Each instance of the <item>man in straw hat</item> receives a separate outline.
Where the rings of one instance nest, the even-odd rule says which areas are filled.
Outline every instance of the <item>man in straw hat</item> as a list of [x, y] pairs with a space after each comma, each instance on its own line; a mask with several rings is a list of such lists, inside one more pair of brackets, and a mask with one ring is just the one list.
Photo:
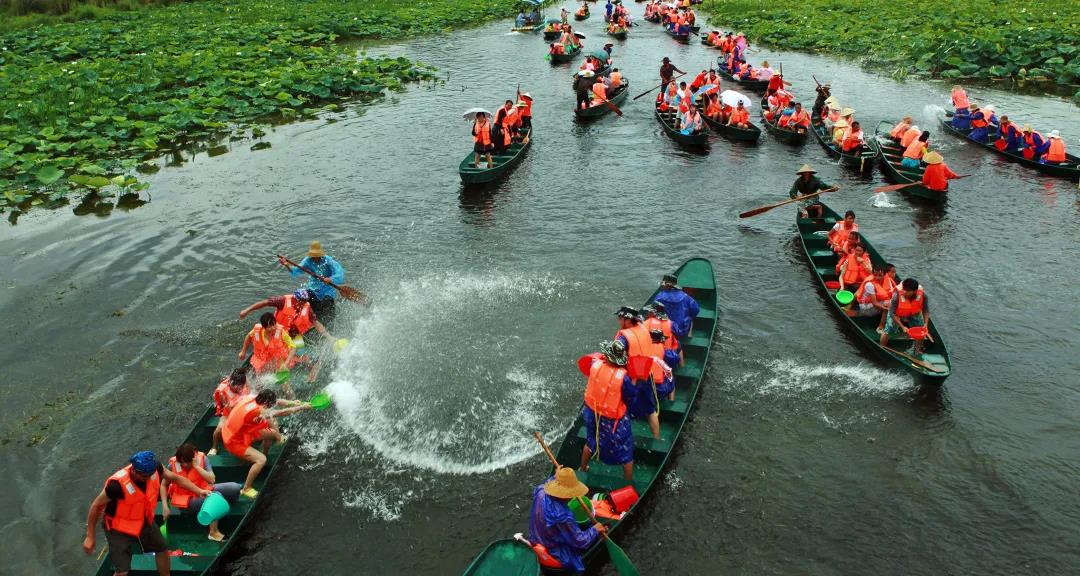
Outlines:
[[659, 72], [661, 80], [661, 92], [665, 91], [669, 83], [672, 82], [675, 71], [681, 74], [685, 74], [685, 72], [679, 69], [672, 63], [668, 57], [663, 57]]
[[568, 505], [570, 500], [585, 496], [590, 489], [578, 479], [573, 468], [559, 466], [554, 476], [534, 489], [529, 524], [529, 541], [544, 567], [559, 568], [578, 574], [585, 568], [580, 554], [589, 548], [602, 533], [606, 532], [606, 527], [597, 522], [587, 529], [581, 529]]
[[[807, 164], [805, 164], [795, 173], [799, 175], [789, 191], [790, 198], [794, 199], [823, 190], [830, 188], [832, 186], [824, 182], [816, 176], [816, 171]], [[820, 202], [815, 198], [802, 205], [800, 209], [800, 214], [802, 218], [823, 218], [823, 208]]]
[[313, 312], [325, 323], [329, 323], [334, 314], [337, 291], [328, 282], [340, 285], [345, 281], [345, 272], [342, 265], [326, 253], [318, 240], [311, 242], [306, 257], [300, 262], [298, 267], [290, 266], [283, 257], [279, 257], [279, 261], [290, 273], [294, 278], [306, 273], [301, 268], [306, 269], [314, 273], [315, 277], [308, 275], [306, 287], [311, 295], [310, 304]]
[[968, 133], [968, 138], [981, 143], [987, 141], [991, 127], [996, 127], [997, 119], [992, 106], [986, 106], [980, 109], [975, 103], [969, 106], [972, 131]]
[[944, 162], [942, 155], [935, 151], [931, 151], [924, 155], [923, 160], [927, 165], [922, 178], [922, 184], [929, 189], [938, 192], [945, 192], [948, 188], [948, 180], [957, 178], [959, 176], [951, 171]]
[[594, 451], [602, 463], [615, 466], [622, 466], [625, 479], [629, 482], [633, 477], [633, 439], [630, 419], [628, 414], [627, 401], [637, 395], [637, 390], [626, 369], [628, 359], [626, 348], [621, 341], [606, 341], [601, 343], [601, 357], [595, 358], [590, 365], [582, 412], [586, 433], [586, 444], [582, 450], [581, 471], [587, 471]]
[[1049, 144], [1045, 138], [1038, 132], [1033, 130], [1030, 125], [1025, 124], [1023, 128], [1023, 149], [1022, 154], [1024, 158], [1030, 160], [1038, 158], [1048, 150]]

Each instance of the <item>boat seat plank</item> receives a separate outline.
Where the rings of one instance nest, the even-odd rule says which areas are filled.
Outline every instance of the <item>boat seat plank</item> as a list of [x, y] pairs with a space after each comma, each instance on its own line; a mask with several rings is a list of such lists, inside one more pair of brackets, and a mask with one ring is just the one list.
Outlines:
[[690, 338], [686, 340], [683, 344], [684, 347], [689, 347], [708, 348], [711, 344], [711, 339], [704, 335], [697, 335], [691, 334]]
[[810, 254], [812, 258], [826, 258], [834, 256], [836, 254], [830, 249], [818, 249], [814, 250], [810, 250]]
[[716, 314], [715, 310], [712, 310], [705, 307], [700, 307], [698, 317], [706, 319], [716, 319]]
[[[176, 556], [171, 559], [171, 574], [185, 574], [190, 573], [199, 574], [207, 569], [215, 561], [215, 556]], [[158, 575], [154, 556], [149, 554], [137, 554], [132, 556], [131, 575], [142, 573]]]

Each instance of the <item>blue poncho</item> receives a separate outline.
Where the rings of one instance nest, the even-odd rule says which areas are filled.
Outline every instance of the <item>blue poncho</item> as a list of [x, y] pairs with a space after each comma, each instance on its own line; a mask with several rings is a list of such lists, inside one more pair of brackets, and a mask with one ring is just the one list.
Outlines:
[[688, 294], [678, 288], [662, 288], [654, 300], [663, 304], [665, 312], [672, 323], [672, 331], [680, 340], [684, 339], [689, 333], [693, 320], [698, 314], [700, 310], [698, 303]]
[[588, 548], [599, 536], [594, 526], [582, 531], [565, 501], [545, 494], [543, 482], [534, 489], [529, 524], [529, 540], [534, 544], [542, 544], [550, 554], [561, 562], [564, 568], [573, 571], [583, 571], [584, 567], [580, 553]]

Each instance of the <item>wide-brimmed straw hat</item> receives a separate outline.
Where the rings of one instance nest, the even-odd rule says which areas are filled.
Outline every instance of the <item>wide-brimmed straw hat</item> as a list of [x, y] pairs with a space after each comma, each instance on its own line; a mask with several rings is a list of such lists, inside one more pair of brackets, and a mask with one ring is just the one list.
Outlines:
[[968, 108], [970, 110], [978, 110], [979, 108], [980, 107], [976, 104], [970, 104]]
[[809, 173], [816, 173], [816, 170], [815, 170], [807, 164], [805, 164], [796, 171], [796, 174]]
[[614, 341], [605, 341], [600, 343], [600, 351], [605, 356], [606, 360], [615, 365], [624, 367], [627, 363], [627, 354], [625, 346], [622, 342], [616, 340]]
[[835, 96], [830, 96], [825, 99], [825, 103], [830, 104], [838, 102], [838, 98]]
[[1032, 128], [1029, 124], [1025, 124], [1023, 127], [1022, 132], [1032, 132]]
[[939, 153], [931, 151], [927, 153], [923, 158], [924, 162], [931, 165], [935, 164], [939, 164], [943, 162], [943, 157]]
[[589, 78], [594, 76], [594, 72], [590, 70], [580, 70], [578, 74], [582, 77]]
[[562, 499], [570, 499], [580, 497], [586, 495], [589, 490], [588, 486], [581, 482], [577, 477], [573, 468], [563, 467], [557, 470], [553, 479], [545, 483], [544, 488], [544, 492], [550, 496]]
[[834, 127], [837, 128], [845, 128], [849, 127], [849, 124], [842, 118], [835, 123], [834, 122]]
[[322, 247], [320, 241], [312, 241], [309, 247], [307, 254], [308, 257], [316, 258], [320, 258], [325, 256], [325, 252]]
[[852, 115], [856, 112], [855, 109], [848, 107], [844, 107], [841, 112], [841, 116], [847, 116]]

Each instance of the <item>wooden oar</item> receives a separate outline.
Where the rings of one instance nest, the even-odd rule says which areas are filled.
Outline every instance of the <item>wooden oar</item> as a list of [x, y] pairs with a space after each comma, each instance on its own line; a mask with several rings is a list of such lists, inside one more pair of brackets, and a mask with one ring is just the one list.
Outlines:
[[279, 260], [286, 264], [297, 268], [309, 275], [319, 280], [337, 290], [345, 299], [355, 302], [362, 303], [366, 301], [367, 297], [362, 292], [347, 285], [337, 285], [327, 278], [319, 275], [308, 269], [292, 261], [280, 254], [277, 255]]
[[[898, 184], [880, 187], [873, 189], [873, 193], [881, 193], [898, 191], [911, 186], [922, 185], [921, 181], [904, 184]], [[953, 181], [972, 176], [971, 175], [960, 175], [953, 179]]]
[[745, 218], [755, 216], [781, 206], [807, 199], [815, 197], [822, 194], [839, 190], [838, 186], [833, 187], [810, 194], [803, 195], [781, 202], [753, 209], [739, 214], [739, 218]]
[[932, 365], [905, 353], [895, 349], [886, 346], [882, 346], [883, 349], [898, 355], [910, 361], [914, 364], [934, 372], [940, 373], [945, 371], [936, 368]]
[[[613, 565], [621, 576], [640, 576], [640, 573], [623, 550], [609, 538], [606, 532], [599, 533], [603, 538]], [[543, 449], [548, 458], [557, 469], [561, 468], [554, 455], [544, 441], [542, 435], [538, 432], [534, 432], [534, 436]], [[581, 496], [575, 498], [582, 509], [588, 513], [594, 523], [599, 522], [588, 504]]]
[[[666, 83], [662, 83], [634, 97], [633, 100], [636, 100], [650, 93], [658, 88], [662, 87]], [[687, 73], [683, 73], [673, 77], [671, 81], [672, 81], [685, 75]]]

